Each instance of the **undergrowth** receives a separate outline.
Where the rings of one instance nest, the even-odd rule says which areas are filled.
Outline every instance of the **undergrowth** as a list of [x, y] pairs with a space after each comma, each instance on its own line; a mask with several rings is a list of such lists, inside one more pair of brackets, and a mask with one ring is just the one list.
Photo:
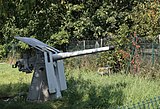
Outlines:
[[[136, 103], [145, 99], [152, 98], [159, 95], [160, 93], [160, 81], [151, 79], [143, 78], [139, 76], [134, 76], [130, 74], [125, 75], [127, 74], [120, 73], [112, 74], [109, 76], [103, 76], [98, 75], [96, 71], [94, 71], [84, 68], [80, 68], [72, 69], [66, 68], [66, 75], [68, 88], [67, 90], [62, 92], [63, 98], [58, 100], [49, 101], [44, 103], [31, 103], [26, 101], [27, 94], [29, 85], [31, 80], [32, 74], [29, 74], [21, 73], [16, 69], [12, 69], [10, 65], [6, 64], [0, 64], [0, 109], [65, 109], [63, 108], [70, 109], [78, 109], [93, 108], [97, 108], [104, 109], [102, 108], [114, 109], [119, 106], [125, 105], [128, 104]], [[20, 93], [25, 93], [25, 95], [21, 96]], [[6, 100], [8, 96], [9, 100]]]

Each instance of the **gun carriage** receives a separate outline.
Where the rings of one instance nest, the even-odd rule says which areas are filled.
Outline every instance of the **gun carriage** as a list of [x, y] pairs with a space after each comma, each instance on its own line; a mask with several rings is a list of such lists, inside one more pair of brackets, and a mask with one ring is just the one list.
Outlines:
[[61, 52], [55, 48], [48, 45], [38, 40], [33, 38], [23, 37], [15, 37], [16, 39], [25, 43], [29, 45], [35, 49], [33, 54], [32, 51], [30, 51], [28, 52], [23, 54], [22, 59], [19, 59], [16, 63], [14, 67], [18, 67], [19, 71], [30, 73], [33, 71], [34, 71], [33, 77], [31, 83], [27, 99], [29, 101], [44, 101], [56, 99], [62, 97], [61, 91], [66, 90], [67, 88], [66, 80], [64, 72], [64, 68], [63, 59], [89, 54], [98, 53], [96, 52], [101, 52], [109, 50], [113, 50], [115, 48], [112, 46], [104, 47], [92, 49], [83, 50], [79, 51], [71, 52]]

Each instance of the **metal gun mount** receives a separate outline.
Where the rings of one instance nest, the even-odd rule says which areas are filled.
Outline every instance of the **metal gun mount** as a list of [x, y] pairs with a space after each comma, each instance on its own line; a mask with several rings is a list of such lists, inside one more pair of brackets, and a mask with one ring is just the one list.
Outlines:
[[62, 97], [61, 92], [62, 91], [67, 89], [66, 80], [64, 72], [64, 67], [62, 58], [63, 59], [78, 56], [89, 54], [98, 53], [96, 52], [101, 52], [114, 49], [114, 47], [113, 46], [97, 48], [93, 49], [89, 49], [80, 51], [70, 52], [65, 52], [63, 53], [56, 49], [52, 47], [51, 47], [44, 43], [38, 40], [33, 38], [23, 37], [14, 37], [17, 39], [29, 45], [35, 49], [34, 54], [33, 51], [29, 51], [28, 53], [24, 54], [23, 53], [22, 59], [18, 60], [15, 65], [14, 67], [18, 67], [19, 69], [19, 71], [24, 71], [22, 72], [31, 73], [33, 69], [34, 71], [34, 72], [33, 76], [29, 90], [29, 93], [27, 99], [29, 101], [45, 101], [60, 98]]

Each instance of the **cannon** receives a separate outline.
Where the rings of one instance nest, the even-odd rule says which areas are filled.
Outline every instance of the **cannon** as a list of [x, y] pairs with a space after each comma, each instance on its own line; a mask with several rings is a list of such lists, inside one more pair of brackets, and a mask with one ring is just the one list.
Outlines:
[[16, 36], [15, 38], [18, 40], [30, 45], [30, 47], [34, 49], [35, 50], [30, 50], [22, 55], [22, 59], [19, 59], [16, 63], [14, 67], [18, 67], [19, 71], [25, 72], [27, 73], [31, 73], [34, 71], [30, 87], [29, 88], [29, 92], [27, 98], [28, 101], [36, 101], [38, 102], [51, 100], [61, 98], [62, 96], [61, 91], [66, 90], [67, 88], [66, 80], [64, 72], [64, 68], [63, 59], [79, 56], [89, 54], [98, 53], [96, 52], [101, 52], [109, 50], [113, 50], [115, 48], [112, 46], [104, 47], [92, 49], [88, 49], [79, 51], [69, 52], [62, 52], [57, 49], [46, 44], [34, 38]]

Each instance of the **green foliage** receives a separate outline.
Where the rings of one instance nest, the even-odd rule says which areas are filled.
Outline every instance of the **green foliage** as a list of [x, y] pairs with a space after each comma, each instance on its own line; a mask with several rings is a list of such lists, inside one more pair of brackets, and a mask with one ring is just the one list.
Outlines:
[[[53, 2], [46, 0], [40, 1], [42, 0], [30, 0], [27, 2], [24, 0], [19, 0], [15, 1], [1, 1], [1, 6], [2, 6], [1, 10], [2, 14], [0, 16], [2, 18], [0, 21], [3, 22], [0, 26], [0, 34], [1, 32], [0, 38], [1, 36], [0, 42], [2, 42], [1, 45], [3, 45], [3, 40], [7, 43], [11, 46], [11, 42], [13, 41], [13, 37], [18, 35], [19, 36], [27, 36], [25, 37], [33, 36], [33, 34], [37, 38], [45, 42], [51, 38], [49, 37], [57, 32], [58, 32], [59, 28], [61, 25], [61, 23], [63, 11], [60, 11], [63, 9], [62, 5], [57, 2]], [[22, 44], [20, 44], [20, 48], [25, 49], [27, 48]], [[7, 47], [6, 50], [8, 49]]]
[[[159, 24], [160, 7], [158, 1], [140, 0], [94, 0], [73, 0], [75, 1], [67, 0], [54, 1], [50, 0], [28, 0], [30, 1], [22, 0], [18, 0], [14, 1], [10, 0], [6, 1], [2, 0], [0, 2], [0, 43], [2, 51], [0, 53], [0, 57], [3, 57], [8, 54], [13, 43], [15, 43], [13, 36], [20, 35], [18, 36], [34, 37], [50, 45], [54, 46], [58, 48], [64, 48], [64, 46], [72, 40], [92, 39], [105, 38], [109, 38], [113, 39], [111, 44], [116, 45], [116, 52], [124, 47], [128, 42], [126, 36], [130, 33], [136, 32], [141, 37], [146, 37], [146, 39], [155, 40], [160, 31]], [[22, 51], [28, 48], [28, 46], [22, 43], [18, 43], [18, 47]], [[115, 60], [119, 59], [120, 56], [117, 56]], [[107, 58], [107, 55], [104, 57]]]
[[6, 54], [6, 52], [4, 46], [0, 45], [0, 59], [2, 59]]
[[69, 43], [68, 38], [69, 37], [67, 32], [64, 30], [63, 30], [59, 32], [54, 34], [50, 37], [50, 40], [46, 43], [48, 43], [52, 46], [58, 45], [62, 46], [61, 45]]

